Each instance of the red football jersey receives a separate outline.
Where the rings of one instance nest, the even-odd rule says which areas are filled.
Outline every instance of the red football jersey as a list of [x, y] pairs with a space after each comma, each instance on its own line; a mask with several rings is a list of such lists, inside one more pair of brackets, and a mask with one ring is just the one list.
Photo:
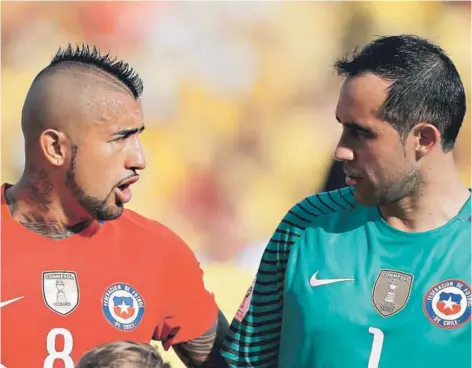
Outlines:
[[99, 344], [119, 340], [129, 340], [149, 342], [151, 338], [164, 341], [171, 335], [175, 335], [169, 342], [173, 344], [189, 340], [199, 336], [208, 330], [217, 317], [217, 307], [213, 297], [204, 287], [202, 270], [190, 249], [179, 237], [163, 225], [127, 210], [116, 220], [94, 225], [82, 233], [63, 240], [52, 240], [31, 231], [12, 219], [6, 203], [3, 185], [1, 192], [1, 332], [1, 350], [0, 361], [7, 368], [72, 368], [83, 353]]

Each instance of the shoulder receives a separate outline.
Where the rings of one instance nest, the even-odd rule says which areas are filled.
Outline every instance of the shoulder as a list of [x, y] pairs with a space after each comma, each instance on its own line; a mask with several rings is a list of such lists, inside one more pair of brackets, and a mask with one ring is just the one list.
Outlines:
[[327, 223], [335, 221], [341, 218], [352, 216], [356, 216], [357, 212], [362, 209], [362, 205], [358, 204], [354, 196], [352, 187], [347, 187], [342, 189], [332, 191], [313, 194], [296, 203], [287, 213], [281, 221], [282, 226], [291, 228], [293, 230], [303, 231], [311, 227], [322, 226]]
[[122, 215], [117, 222], [117, 226], [121, 233], [129, 234], [135, 239], [137, 244], [148, 244], [164, 252], [168, 252], [175, 255], [183, 253], [192, 253], [188, 246], [180, 236], [167, 226], [155, 220], [147, 218], [129, 209], [125, 209]]
[[330, 229], [337, 232], [342, 232], [344, 227], [346, 230], [353, 222], [357, 222], [364, 217], [361, 215], [365, 208], [357, 202], [354, 196], [352, 187], [347, 187], [342, 189], [332, 191], [313, 194], [303, 199], [290, 208], [277, 227], [266, 249], [268, 253], [275, 252], [288, 254], [290, 250], [303, 236], [307, 230], [316, 231], [322, 229], [326, 230]]
[[122, 214], [118, 220], [117, 224], [119, 224], [121, 228], [132, 230], [141, 230], [147, 232], [162, 233], [166, 233], [172, 230], [155, 220], [150, 219], [135, 212], [129, 209], [125, 209]]

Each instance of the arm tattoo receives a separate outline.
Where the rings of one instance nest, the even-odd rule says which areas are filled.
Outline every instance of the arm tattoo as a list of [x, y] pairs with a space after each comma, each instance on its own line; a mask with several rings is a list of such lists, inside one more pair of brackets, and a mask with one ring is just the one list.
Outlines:
[[220, 347], [225, 338], [229, 328], [228, 322], [222, 312], [219, 311], [217, 319], [209, 330], [202, 335], [190, 341], [173, 346], [173, 349], [185, 365], [190, 368], [223, 368], [228, 367], [219, 352]]

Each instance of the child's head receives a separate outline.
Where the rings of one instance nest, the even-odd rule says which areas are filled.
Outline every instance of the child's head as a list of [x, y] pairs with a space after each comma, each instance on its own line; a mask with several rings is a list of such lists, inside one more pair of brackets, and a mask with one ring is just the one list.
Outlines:
[[76, 366], [76, 368], [171, 368], [169, 364], [165, 363], [154, 347], [149, 344], [126, 341], [117, 341], [98, 346], [84, 354]]

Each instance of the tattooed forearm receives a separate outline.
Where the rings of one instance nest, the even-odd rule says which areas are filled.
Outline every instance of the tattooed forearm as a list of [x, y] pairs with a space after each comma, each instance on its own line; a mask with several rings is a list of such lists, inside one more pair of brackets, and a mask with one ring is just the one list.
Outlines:
[[228, 323], [224, 315], [219, 311], [217, 319], [210, 329], [206, 333], [195, 339], [185, 343], [178, 344], [173, 347], [176, 353], [185, 365], [190, 368], [222, 368], [227, 367], [219, 352], [220, 347], [228, 331]]
[[201, 367], [205, 361], [208, 361], [216, 335], [216, 321], [215, 325], [208, 331], [203, 335], [191, 341], [174, 346], [174, 350], [182, 361], [188, 367]]

